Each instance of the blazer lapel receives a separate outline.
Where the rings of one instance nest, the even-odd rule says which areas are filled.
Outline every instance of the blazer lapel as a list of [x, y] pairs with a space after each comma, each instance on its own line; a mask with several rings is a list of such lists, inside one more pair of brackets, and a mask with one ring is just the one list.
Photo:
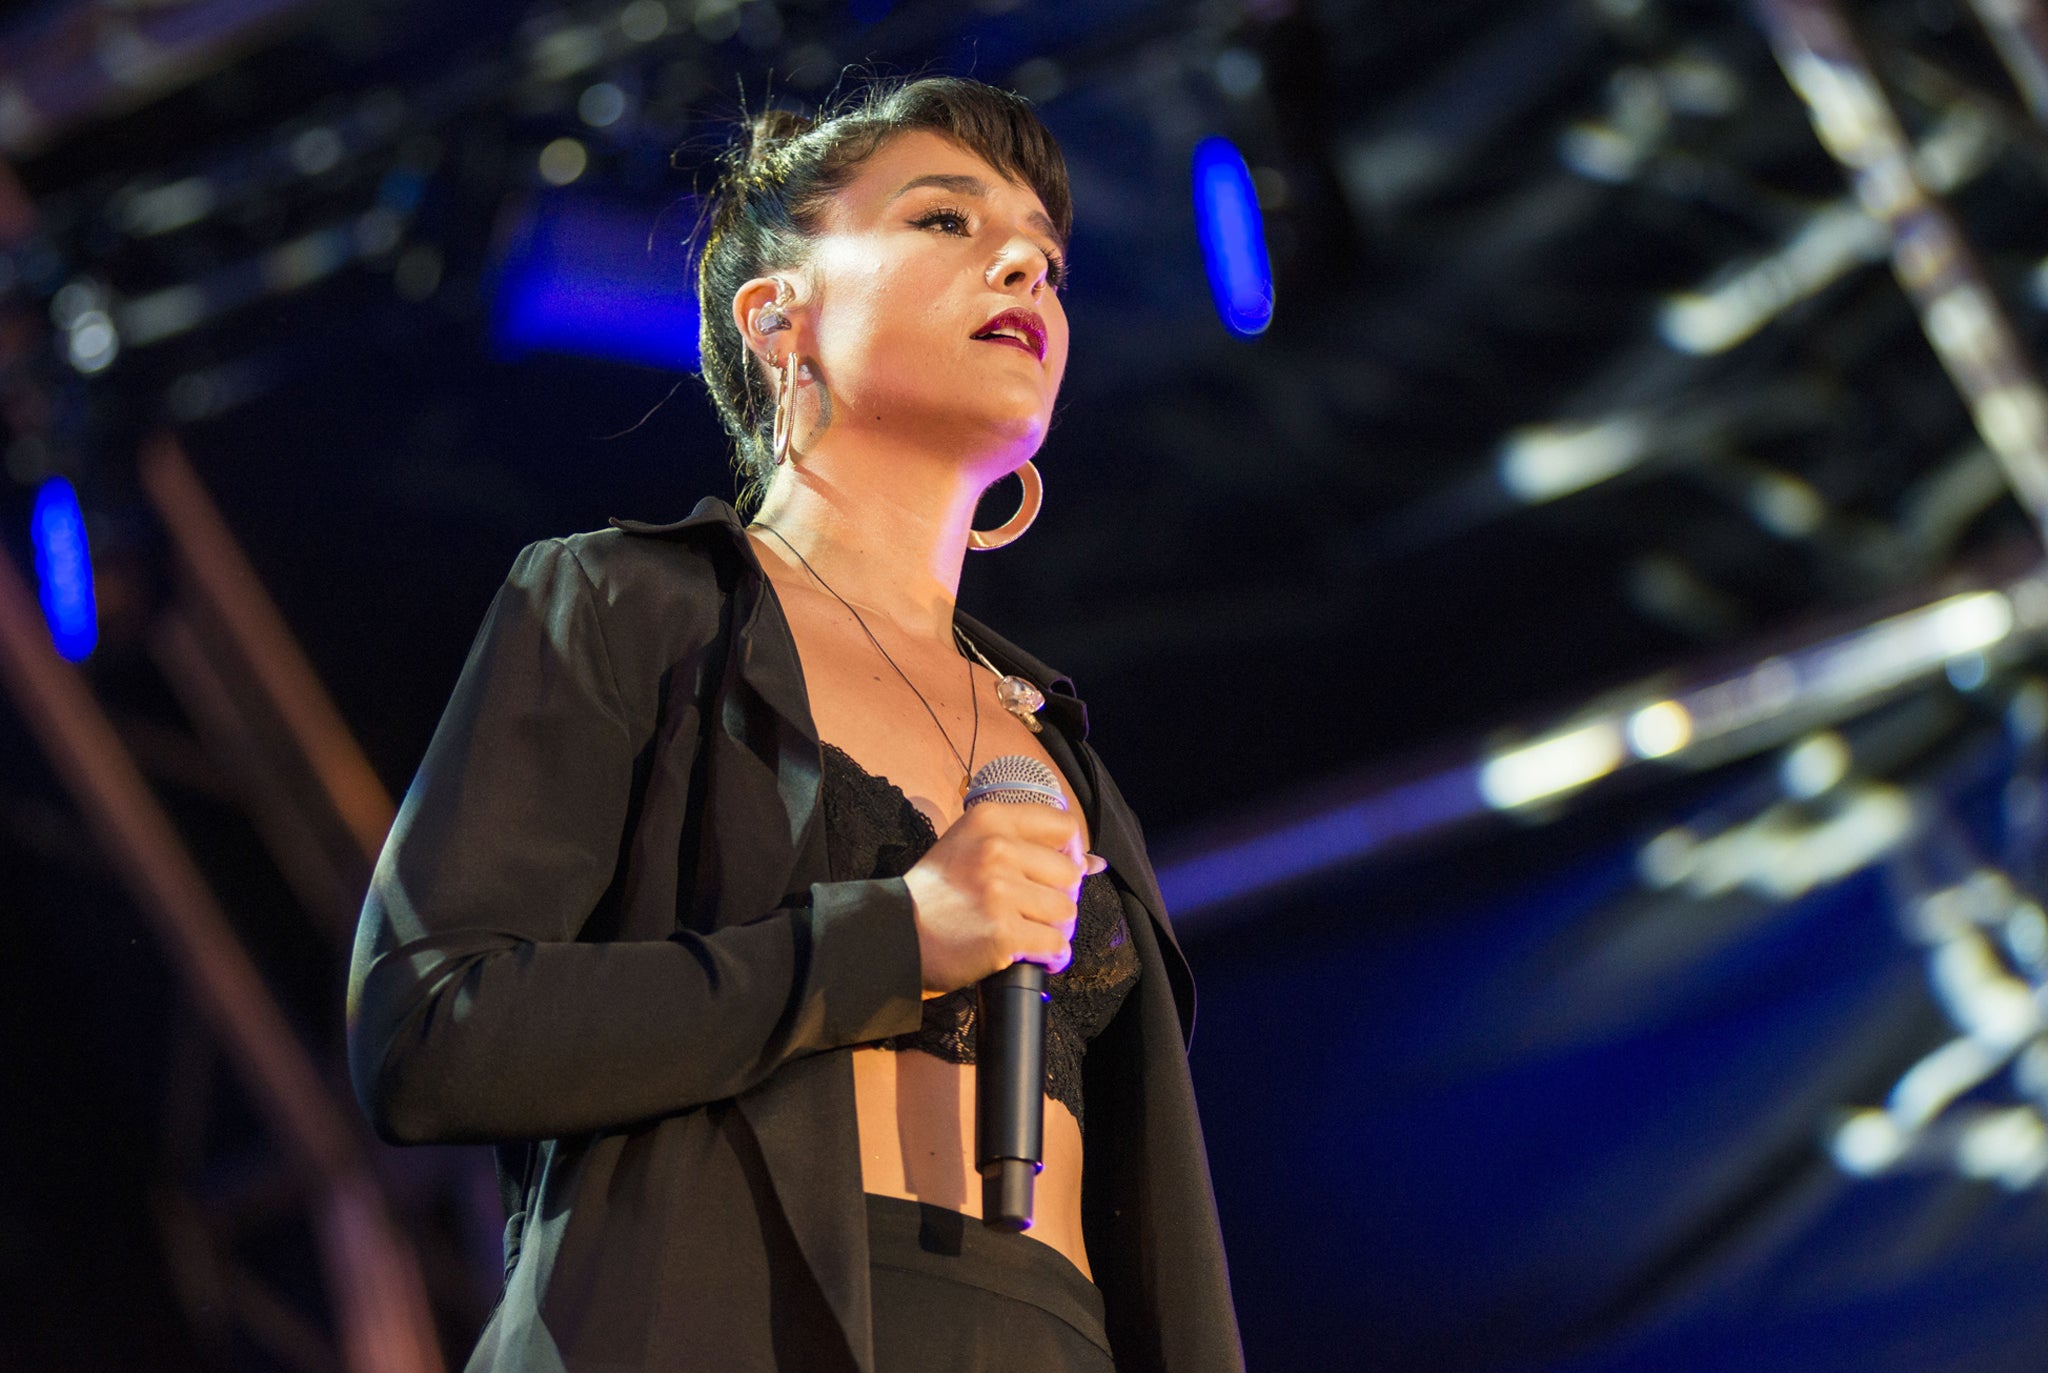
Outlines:
[[[715, 720], [707, 721], [714, 750], [708, 830], [718, 870], [717, 917], [721, 922], [751, 918], [828, 877], [819, 801], [820, 748], [792, 631], [731, 506], [706, 497], [689, 518], [666, 526], [612, 521], [629, 534], [678, 539], [707, 538], [725, 545], [736, 569], [729, 593], [732, 641]], [[872, 1367], [872, 1330], [867, 1245], [852, 1065], [846, 1053], [827, 1053], [792, 1061], [736, 1102], [757, 1143], [777, 1202], [861, 1369]], [[762, 849], [785, 822], [786, 844], [770, 855]]]
[[1145, 851], [1139, 827], [1112, 784], [1105, 788], [1093, 750], [1086, 745], [1088, 727], [1086, 705], [1077, 697], [1072, 680], [1028, 654], [967, 615], [956, 611], [956, 622], [998, 667], [1032, 681], [1047, 696], [1044, 717], [1052, 727], [1043, 731], [1039, 739], [1070, 782], [1088, 820], [1094, 851], [1101, 855], [1150, 915], [1182, 1021], [1184, 1037], [1191, 1037], [1193, 1022], [1193, 979], [1168, 918], [1163, 898]]

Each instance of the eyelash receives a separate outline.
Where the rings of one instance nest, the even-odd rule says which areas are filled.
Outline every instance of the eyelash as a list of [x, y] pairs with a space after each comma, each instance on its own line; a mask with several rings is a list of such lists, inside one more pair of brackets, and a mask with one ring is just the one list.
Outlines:
[[[948, 231], [964, 233], [970, 218], [965, 211], [947, 207], [939, 207], [928, 211], [912, 221], [914, 227], [931, 228], [943, 221], [951, 221], [960, 227], [956, 230]], [[1056, 291], [1065, 285], [1067, 277], [1067, 268], [1064, 256], [1052, 248], [1040, 247], [1048, 263], [1047, 279]]]

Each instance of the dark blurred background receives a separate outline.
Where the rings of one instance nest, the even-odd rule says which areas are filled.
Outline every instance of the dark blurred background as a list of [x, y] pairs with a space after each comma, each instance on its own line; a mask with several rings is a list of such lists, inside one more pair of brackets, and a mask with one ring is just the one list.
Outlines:
[[696, 380], [687, 252], [693, 197], [743, 110], [816, 104], [867, 75], [970, 74], [1030, 95], [1065, 146], [1076, 192], [1071, 369], [1045, 452], [1046, 512], [1021, 544], [969, 565], [962, 604], [1076, 678], [1100, 749], [1144, 821], [1203, 994], [1193, 1056], [1251, 1368], [1457, 1370], [2039, 1369], [2048, 1328], [2048, 917], [2040, 910], [2048, 405], [2034, 369], [2048, 326], [2048, 24], [2040, 0], [1528, 0], [974, 0], [495, 0], [29, 0], [0, 10], [0, 904], [11, 954], [0, 1070], [0, 1364], [13, 1370], [458, 1368], [497, 1291], [501, 1211], [482, 1151], [385, 1149], [359, 1122], [339, 1059], [346, 945], [367, 867], [504, 570], [527, 541], [734, 495], [726, 445]]

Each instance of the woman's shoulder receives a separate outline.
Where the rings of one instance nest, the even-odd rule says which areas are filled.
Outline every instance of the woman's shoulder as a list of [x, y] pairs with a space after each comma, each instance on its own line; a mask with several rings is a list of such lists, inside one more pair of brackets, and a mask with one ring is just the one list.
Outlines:
[[540, 539], [520, 550], [505, 581], [510, 602], [566, 640], [583, 632], [602, 648], [622, 682], [660, 674], [719, 635], [726, 605], [745, 573], [743, 555], [734, 542], [745, 538], [723, 502], [705, 501], [691, 518], [666, 526], [616, 520], [611, 528]]
[[728, 595], [743, 557], [744, 531], [730, 505], [708, 497], [684, 520], [661, 524], [615, 518], [608, 528], [540, 539], [520, 551], [509, 580], [583, 583], [602, 609], [640, 612], [662, 602], [700, 602]]
[[521, 552], [522, 561], [537, 552], [570, 558], [593, 587], [607, 597], [661, 595], [715, 587], [719, 576], [719, 552], [695, 542], [648, 539], [614, 527], [542, 539]]
[[699, 501], [690, 516], [667, 524], [614, 518], [607, 528], [543, 540], [543, 544], [558, 545], [579, 563], [595, 583], [630, 590], [673, 590], [678, 582], [690, 584], [731, 580], [723, 575], [744, 557], [745, 529], [732, 507], [720, 499], [707, 497]]

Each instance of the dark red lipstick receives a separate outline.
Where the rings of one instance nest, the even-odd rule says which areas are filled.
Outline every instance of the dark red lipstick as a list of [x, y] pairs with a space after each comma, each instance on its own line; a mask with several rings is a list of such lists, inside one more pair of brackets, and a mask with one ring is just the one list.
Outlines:
[[1020, 307], [1005, 310], [990, 320], [971, 336], [976, 339], [1007, 343], [1024, 349], [1042, 362], [1045, 356], [1047, 333], [1043, 319], [1037, 312]]

